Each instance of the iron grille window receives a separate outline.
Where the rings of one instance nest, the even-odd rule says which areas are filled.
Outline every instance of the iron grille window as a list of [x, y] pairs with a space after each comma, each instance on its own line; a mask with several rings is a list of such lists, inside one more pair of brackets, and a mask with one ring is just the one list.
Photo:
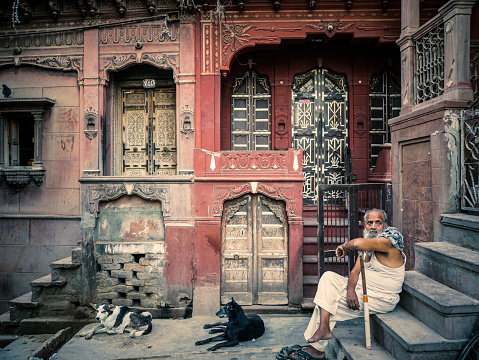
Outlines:
[[380, 146], [391, 141], [390, 130], [388, 124], [388, 120], [393, 118], [399, 116], [401, 105], [401, 98], [400, 77], [389, 69], [378, 75], [373, 75], [371, 82], [369, 98], [370, 100], [370, 169], [375, 167], [378, 155], [381, 149]]
[[462, 193], [461, 206], [463, 210], [470, 211], [479, 212], [479, 114], [464, 117], [462, 133]]
[[251, 69], [242, 76], [235, 79], [232, 91], [232, 150], [236, 151], [255, 150], [262, 151], [271, 149], [271, 92], [268, 80], [265, 76], [261, 76]]
[[479, 98], [479, 43], [472, 45], [470, 50], [471, 56], [470, 68], [471, 70], [471, 86], [473, 90], [474, 94], [474, 101], [476, 104]]
[[415, 50], [416, 54], [415, 59], [415, 98], [416, 104], [419, 104], [442, 95], [444, 90], [444, 27], [443, 23], [439, 23], [425, 34], [416, 40], [415, 45]]

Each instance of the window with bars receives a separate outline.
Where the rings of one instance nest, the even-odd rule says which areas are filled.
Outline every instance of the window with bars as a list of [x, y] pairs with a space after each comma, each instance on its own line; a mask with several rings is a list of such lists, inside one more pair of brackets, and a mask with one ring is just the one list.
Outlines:
[[252, 70], [248, 70], [245, 74], [239, 77], [235, 78], [232, 91], [232, 150], [236, 151], [255, 150], [262, 151], [271, 149], [271, 91], [267, 77], [258, 74]]
[[390, 130], [388, 124], [388, 120], [398, 116], [401, 108], [401, 100], [400, 76], [390, 69], [379, 74], [373, 75], [370, 86], [370, 92], [369, 96], [370, 102], [370, 170], [375, 167], [378, 155], [381, 149], [380, 146], [391, 141]]

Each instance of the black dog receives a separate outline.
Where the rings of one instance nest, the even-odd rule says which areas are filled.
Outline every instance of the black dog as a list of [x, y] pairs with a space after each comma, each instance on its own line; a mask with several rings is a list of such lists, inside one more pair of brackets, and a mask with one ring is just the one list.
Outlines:
[[239, 342], [249, 341], [261, 337], [265, 330], [263, 321], [258, 315], [254, 314], [246, 315], [240, 305], [235, 302], [234, 298], [215, 314], [221, 318], [228, 317], [228, 322], [222, 323], [207, 324], [202, 328], [207, 329], [214, 328], [209, 331], [210, 334], [222, 332], [223, 334], [194, 343], [197, 345], [202, 345], [211, 342], [225, 340], [227, 340], [207, 349], [209, 351], [214, 351], [221, 347], [230, 347], [239, 345]]

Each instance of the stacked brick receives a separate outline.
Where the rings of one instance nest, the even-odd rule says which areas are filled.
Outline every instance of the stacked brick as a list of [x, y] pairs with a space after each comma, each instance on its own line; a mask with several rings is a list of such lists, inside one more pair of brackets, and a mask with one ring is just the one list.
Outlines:
[[100, 269], [97, 273], [96, 284], [97, 282], [97, 299], [101, 302], [108, 302], [117, 305], [122, 305], [147, 308], [156, 308], [165, 306], [166, 289], [164, 275], [164, 254], [105, 254], [97, 254], [97, 259]]

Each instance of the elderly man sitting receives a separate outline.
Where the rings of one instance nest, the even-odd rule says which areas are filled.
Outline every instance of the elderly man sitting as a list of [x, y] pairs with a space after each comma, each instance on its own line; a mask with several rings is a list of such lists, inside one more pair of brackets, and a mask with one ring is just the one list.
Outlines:
[[[341, 259], [345, 257], [349, 251], [358, 250], [366, 252], [365, 263], [366, 281], [370, 313], [385, 313], [393, 310], [398, 302], [404, 279], [406, 258], [403, 252], [403, 238], [396, 228], [388, 227], [386, 214], [383, 210], [373, 209], [366, 212], [364, 219], [364, 229], [363, 238], [356, 238], [337, 247], [336, 256]], [[332, 331], [337, 321], [342, 321], [363, 316], [362, 293], [362, 281], [360, 277], [360, 262], [357, 261], [348, 279], [334, 272], [325, 272], [320, 279], [314, 300], [315, 308], [308, 326], [304, 334], [306, 341], [310, 345], [304, 349], [298, 345], [284, 348], [277, 354], [277, 359], [319, 359], [325, 357], [324, 349], [332, 335]]]

